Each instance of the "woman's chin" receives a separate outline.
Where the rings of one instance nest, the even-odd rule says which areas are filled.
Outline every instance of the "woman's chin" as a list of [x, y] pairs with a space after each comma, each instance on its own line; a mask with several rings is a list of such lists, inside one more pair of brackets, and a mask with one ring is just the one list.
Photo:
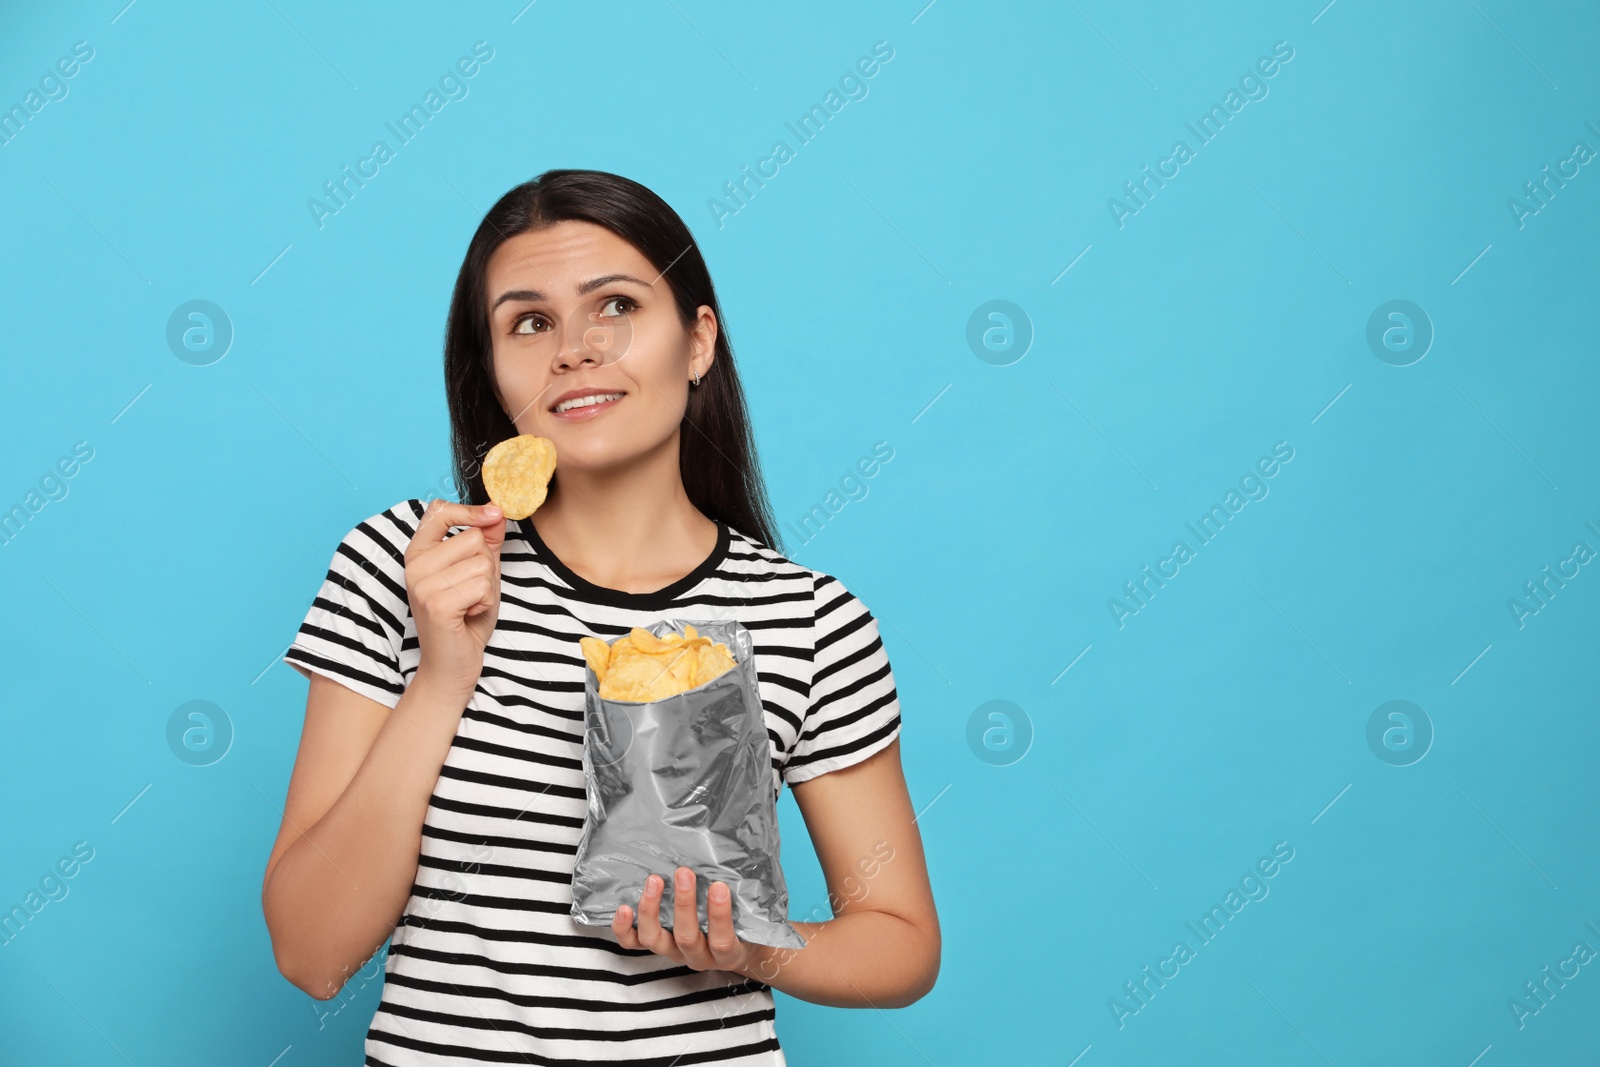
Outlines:
[[636, 452], [595, 446], [588, 443], [563, 450], [560, 438], [552, 438], [556, 445], [557, 453], [557, 466], [551, 482], [552, 488], [564, 470], [571, 479], [590, 479], [624, 471], [638, 463], [642, 456]]

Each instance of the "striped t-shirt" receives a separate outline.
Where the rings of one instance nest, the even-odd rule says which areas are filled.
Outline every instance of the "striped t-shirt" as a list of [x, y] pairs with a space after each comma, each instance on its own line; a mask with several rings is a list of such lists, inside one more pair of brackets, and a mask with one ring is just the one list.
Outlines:
[[[627, 593], [590, 584], [555, 558], [527, 519], [506, 523], [498, 622], [485, 651], [483, 669], [436, 781], [422, 830], [419, 863], [407, 906], [390, 940], [381, 999], [365, 1039], [366, 1064], [402, 1066], [476, 1063], [685, 1065], [698, 1063], [783, 1065], [770, 986], [726, 971], [696, 971], [647, 950], [624, 950], [607, 927], [585, 926], [571, 918], [571, 878], [587, 805], [581, 759], [585, 662], [578, 639], [585, 634], [609, 640], [662, 619], [736, 619], [750, 632], [771, 753], [773, 791], [858, 762], [889, 745], [901, 728], [897, 690], [875, 618], [835, 577], [802, 567], [723, 522], [712, 554], [685, 577], [653, 593]], [[285, 660], [303, 673], [320, 673], [392, 708], [414, 675], [421, 657], [404, 579], [404, 552], [426, 509], [422, 499], [408, 499], [360, 523], [345, 536]]]

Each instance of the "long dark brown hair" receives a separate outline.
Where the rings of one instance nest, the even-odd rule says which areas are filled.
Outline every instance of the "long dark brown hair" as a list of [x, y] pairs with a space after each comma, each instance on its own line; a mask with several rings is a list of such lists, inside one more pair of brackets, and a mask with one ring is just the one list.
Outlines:
[[454, 478], [461, 502], [478, 505], [489, 502], [480, 469], [489, 448], [519, 432], [497, 399], [493, 388], [492, 348], [485, 279], [490, 256], [510, 237], [568, 220], [582, 220], [606, 228], [634, 246], [660, 272], [671, 289], [684, 329], [692, 329], [700, 306], [709, 306], [718, 321], [714, 363], [698, 385], [689, 390], [680, 436], [680, 472], [688, 498], [706, 517], [725, 523], [769, 547], [778, 547], [771, 508], [767, 497], [729, 337], [709, 272], [694, 238], [677, 213], [649, 188], [622, 176], [596, 170], [552, 169], [510, 190], [488, 211], [471, 239], [453, 291], [445, 337], [444, 372], [451, 425]]

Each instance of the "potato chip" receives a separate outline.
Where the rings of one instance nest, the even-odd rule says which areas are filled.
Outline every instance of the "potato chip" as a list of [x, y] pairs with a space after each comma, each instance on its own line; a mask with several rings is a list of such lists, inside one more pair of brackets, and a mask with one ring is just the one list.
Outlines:
[[725, 645], [719, 643], [702, 647], [699, 653], [699, 662], [696, 675], [706, 681], [734, 668], [736, 664]]
[[600, 639], [589, 636], [580, 637], [580, 644], [589, 667], [595, 671], [597, 678], [603, 677], [609, 664], [610, 648]]
[[635, 695], [649, 692], [652, 685], [662, 674], [660, 667], [652, 656], [628, 657], [624, 656], [610, 666], [604, 679], [600, 681], [599, 690], [601, 696], [606, 699], [640, 700], [652, 698]]
[[633, 648], [642, 653], [653, 654], [671, 647], [676, 642], [684, 639], [678, 635], [673, 635], [670, 639], [656, 636], [642, 628], [634, 628], [627, 637]]
[[598, 679], [598, 693], [603, 699], [636, 702], [649, 702], [693, 689], [733, 669], [737, 665], [726, 646], [696, 632], [693, 626], [685, 624], [686, 636], [674, 633], [659, 637], [642, 628], [635, 628], [609, 645], [597, 638], [585, 636], [579, 639], [586, 660]]
[[492, 502], [500, 508], [506, 518], [516, 520], [527, 518], [545, 501], [549, 481], [557, 464], [554, 443], [546, 438], [525, 434], [502, 440], [488, 452], [482, 467], [484, 485]]

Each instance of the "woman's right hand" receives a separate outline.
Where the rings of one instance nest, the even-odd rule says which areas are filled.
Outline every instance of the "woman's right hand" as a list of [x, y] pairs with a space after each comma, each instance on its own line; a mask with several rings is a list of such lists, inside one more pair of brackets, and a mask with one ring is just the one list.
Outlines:
[[[505, 537], [505, 518], [495, 505], [474, 506], [433, 499], [406, 550], [404, 570], [410, 607], [416, 627], [421, 658], [416, 678], [447, 692], [469, 700], [482, 671], [484, 650], [497, 623], [501, 589], [500, 554]], [[452, 526], [470, 526], [451, 537], [445, 535]]]

